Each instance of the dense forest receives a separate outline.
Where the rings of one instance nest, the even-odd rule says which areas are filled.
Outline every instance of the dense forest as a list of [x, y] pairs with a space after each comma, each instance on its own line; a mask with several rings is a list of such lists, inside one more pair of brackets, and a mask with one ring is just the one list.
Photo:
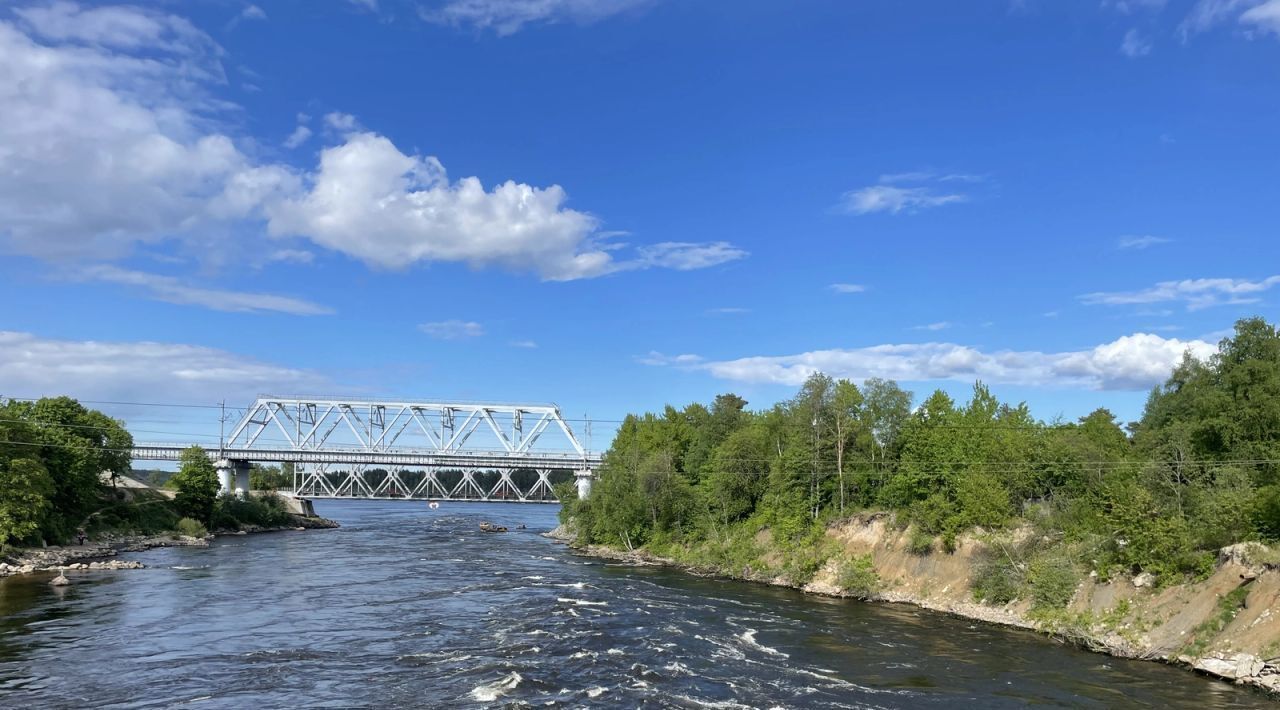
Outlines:
[[733, 394], [719, 395], [711, 404], [627, 417], [607, 454], [590, 498], [581, 502], [568, 497], [562, 515], [582, 543], [652, 551], [727, 569], [760, 563], [760, 533], [786, 553], [786, 574], [799, 584], [821, 564], [824, 530], [851, 516], [889, 512], [898, 526], [910, 527], [913, 551], [951, 550], [962, 533], [997, 535], [1018, 529], [1037, 533], [1017, 535], [978, 582], [983, 599], [1012, 599], [1031, 587], [1067, 589], [1078, 575], [1150, 572], [1164, 583], [1210, 571], [1218, 548], [1243, 540], [1280, 538], [1280, 336], [1274, 326], [1257, 318], [1242, 320], [1207, 363], [1186, 355], [1164, 384], [1152, 390], [1140, 421], [1124, 425], [1103, 408], [1074, 421], [1038, 421], [1024, 404], [1000, 403], [980, 381], [964, 404], [938, 389], [920, 402], [893, 382], [871, 378], [860, 385], [814, 373], [791, 399], [758, 411]]

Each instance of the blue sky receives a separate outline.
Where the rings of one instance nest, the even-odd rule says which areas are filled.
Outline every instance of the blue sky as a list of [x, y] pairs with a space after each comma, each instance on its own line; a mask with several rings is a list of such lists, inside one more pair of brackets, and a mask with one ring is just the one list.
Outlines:
[[[892, 376], [920, 394], [941, 386], [963, 399], [976, 377], [1048, 420], [1108, 406], [1126, 421], [1138, 417], [1146, 392], [1187, 348], [1203, 356], [1239, 316], [1276, 317], [1280, 78], [1280, 0], [893, 2], [683, 2], [664, 0], [346, 0], [243, 3], [212, 0], [145, 4], [14, 3], [0, 10], [0, 385], [7, 397], [66, 393], [92, 400], [244, 405], [259, 391], [558, 402], [569, 416], [607, 419], [734, 390], [759, 407], [787, 397], [812, 369], [852, 378]], [[202, 410], [103, 407], [158, 432], [198, 429]]]

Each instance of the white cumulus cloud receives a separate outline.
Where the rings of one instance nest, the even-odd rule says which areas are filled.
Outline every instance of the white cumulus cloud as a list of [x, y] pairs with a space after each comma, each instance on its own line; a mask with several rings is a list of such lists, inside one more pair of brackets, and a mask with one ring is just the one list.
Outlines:
[[849, 349], [818, 350], [791, 355], [747, 357], [710, 362], [695, 355], [665, 356], [656, 352], [638, 360], [645, 364], [705, 371], [720, 379], [749, 383], [799, 385], [815, 371], [859, 381], [874, 377], [906, 381], [954, 380], [1051, 387], [1081, 387], [1110, 390], [1142, 390], [1165, 380], [1185, 351], [1205, 359], [1217, 349], [1205, 341], [1168, 339], [1153, 334], [1135, 333], [1087, 350], [1054, 353], [1002, 350], [988, 352], [954, 343], [891, 344]]
[[[51, 260], [112, 260], [128, 255], [137, 245], [176, 239], [233, 252], [261, 234], [301, 238], [378, 268], [393, 269], [431, 262], [451, 262], [531, 273], [549, 280], [571, 280], [642, 268], [697, 269], [746, 256], [746, 252], [725, 242], [670, 242], [634, 247], [629, 255], [608, 241], [595, 216], [567, 207], [567, 193], [559, 186], [539, 187], [511, 180], [487, 188], [472, 176], [451, 181], [436, 158], [404, 154], [386, 137], [363, 128], [353, 115], [334, 112], [323, 117], [327, 135], [338, 142], [322, 150], [318, 167], [310, 170], [262, 160], [220, 120], [236, 108], [213, 96], [224, 83], [218, 44], [184, 19], [155, 10], [129, 6], [85, 8], [69, 1], [16, 11], [16, 19], [0, 23], [0, 242], [14, 251]], [[284, 145], [295, 148], [311, 136], [304, 116]]]

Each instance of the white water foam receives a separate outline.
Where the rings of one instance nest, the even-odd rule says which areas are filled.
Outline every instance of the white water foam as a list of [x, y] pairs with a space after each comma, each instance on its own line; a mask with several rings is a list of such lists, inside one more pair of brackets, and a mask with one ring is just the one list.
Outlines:
[[664, 665], [663, 669], [669, 672], [687, 675], [692, 675], [692, 671], [685, 665], [677, 661]]
[[600, 602], [585, 600], [561, 597], [556, 600], [562, 603], [568, 603], [580, 606], [608, 606], [607, 602], [600, 601]]
[[673, 697], [698, 706], [708, 708], [743, 708], [751, 710], [752, 706], [746, 705], [732, 701], [710, 701], [683, 695], [675, 694]]
[[605, 687], [596, 686], [586, 690], [586, 693], [589, 698], [593, 699], [598, 697], [607, 691]]
[[611, 648], [606, 651], [606, 655], [624, 655], [624, 653], [621, 649], [615, 648]]
[[755, 640], [755, 635], [759, 632], [755, 629], [748, 629], [737, 636], [745, 645], [769, 654], [783, 658], [788, 658], [789, 654], [780, 651], [774, 648], [762, 645]]
[[471, 691], [470, 696], [478, 702], [492, 702], [505, 695], [510, 691], [517, 688], [524, 678], [517, 672], [513, 672], [493, 683], [479, 686]]

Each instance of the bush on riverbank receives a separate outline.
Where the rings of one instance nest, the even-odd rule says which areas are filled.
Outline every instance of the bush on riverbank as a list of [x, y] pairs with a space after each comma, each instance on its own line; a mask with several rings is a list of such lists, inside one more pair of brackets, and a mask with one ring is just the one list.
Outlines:
[[262, 527], [277, 527], [290, 523], [291, 517], [282, 499], [274, 493], [260, 494], [250, 494], [243, 498], [230, 494], [221, 495], [215, 501], [211, 518], [211, 527], [215, 530], [237, 530], [244, 526], [251, 525]]
[[175, 527], [177, 533], [189, 537], [201, 538], [207, 535], [207, 530], [203, 524], [191, 518], [183, 518], [178, 521]]
[[[1081, 575], [1092, 570], [1102, 578], [1147, 571], [1163, 584], [1207, 575], [1218, 548], [1239, 541], [1280, 537], [1280, 415], [1280, 334], [1262, 319], [1248, 319], [1204, 363], [1187, 355], [1164, 385], [1153, 390], [1141, 421], [1124, 428], [1103, 408], [1073, 423], [1035, 421], [1025, 404], [1001, 403], [979, 382], [969, 402], [961, 404], [939, 389], [913, 410], [912, 396], [892, 382], [871, 378], [860, 387], [819, 374], [811, 375], [794, 398], [753, 413], [737, 395], [721, 395], [709, 406], [668, 407], [660, 414], [628, 415], [606, 455], [590, 500], [565, 496], [562, 519], [573, 520], [579, 542], [674, 552], [737, 572], [744, 567], [770, 570], [801, 584], [827, 560], [821, 542], [829, 524], [866, 511], [885, 510], [914, 530], [911, 550], [924, 555], [937, 539], [951, 553], [963, 531], [1031, 529], [1034, 542], [989, 562], [974, 586], [989, 601], [1028, 599], [1044, 609], [1064, 606]], [[773, 559], [754, 557], [752, 540], [767, 534]]]

